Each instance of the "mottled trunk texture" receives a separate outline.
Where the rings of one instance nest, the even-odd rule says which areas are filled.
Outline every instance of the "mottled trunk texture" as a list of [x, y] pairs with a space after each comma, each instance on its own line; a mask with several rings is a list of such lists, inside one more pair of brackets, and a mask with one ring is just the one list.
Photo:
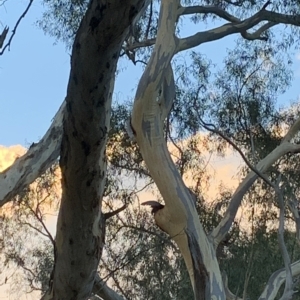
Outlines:
[[165, 120], [171, 109], [175, 95], [175, 85], [171, 61], [178, 48], [178, 40], [174, 35], [176, 24], [179, 1], [166, 0], [161, 2], [158, 31], [155, 45], [151, 57], [138, 86], [134, 103], [131, 123], [143, 158], [165, 202], [165, 206], [157, 211], [154, 215], [156, 224], [174, 240], [182, 253], [190, 277], [194, 292], [194, 299], [199, 300], [217, 299], [224, 300], [225, 296], [221, 275], [213, 245], [205, 234], [196, 209], [194, 198], [185, 185], [170, 156], [165, 139], [163, 127]]
[[87, 299], [91, 294], [103, 245], [101, 203], [106, 177], [106, 164], [105, 149], [110, 120], [111, 100], [117, 63], [123, 41], [131, 24], [147, 3], [145, 0], [128, 0], [112, 1], [91, 1], [85, 16], [82, 21], [73, 45], [71, 68], [66, 100], [66, 110], [63, 123], [63, 133], [60, 157], [60, 164], [62, 172], [62, 185], [63, 191], [57, 226], [55, 254], [55, 264], [48, 292], [43, 299]]

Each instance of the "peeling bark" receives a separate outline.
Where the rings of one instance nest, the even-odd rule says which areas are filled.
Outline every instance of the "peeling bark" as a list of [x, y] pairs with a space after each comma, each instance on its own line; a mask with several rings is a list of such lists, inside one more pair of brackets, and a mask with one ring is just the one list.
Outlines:
[[144, 0], [104, 1], [94, 1], [90, 3], [76, 36], [72, 51], [71, 67], [66, 100], [66, 110], [63, 122], [63, 132], [60, 156], [60, 165], [62, 173], [62, 200], [58, 217], [55, 252], [55, 262], [49, 290], [43, 299], [86, 299], [90, 296], [94, 283], [98, 265], [101, 256], [103, 244], [103, 217], [101, 213], [101, 204], [106, 176], [106, 164], [105, 149], [110, 120], [111, 101], [117, 64], [122, 44], [128, 32], [129, 27], [148, 2]]

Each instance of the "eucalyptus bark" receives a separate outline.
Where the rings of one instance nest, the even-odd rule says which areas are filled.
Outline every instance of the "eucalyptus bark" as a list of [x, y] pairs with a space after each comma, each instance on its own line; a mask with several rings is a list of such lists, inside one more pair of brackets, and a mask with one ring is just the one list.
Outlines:
[[87, 299], [92, 291], [98, 266], [102, 251], [104, 235], [103, 226], [103, 217], [101, 213], [101, 204], [106, 176], [106, 164], [105, 149], [110, 120], [111, 100], [117, 63], [120, 53], [121, 47], [130, 26], [148, 2], [144, 0], [100, 1], [91, 1], [77, 33], [72, 50], [71, 67], [66, 100], [66, 109], [63, 122], [63, 131], [60, 158], [60, 165], [62, 173], [62, 200], [58, 218], [55, 251], [55, 263], [50, 282], [50, 287], [43, 299]]
[[[229, 23], [206, 32], [201, 32], [189, 37], [180, 39], [175, 36], [175, 28], [178, 17], [182, 12], [180, 1], [172, 0], [166, 0], [161, 2], [158, 31], [153, 52], [141, 79], [139, 83], [134, 102], [131, 125], [144, 160], [165, 202], [164, 207], [151, 203], [145, 203], [153, 206], [154, 217], [157, 225], [171, 237], [177, 244], [184, 258], [194, 291], [194, 299], [225, 299], [232, 296], [224, 285], [216, 256], [216, 248], [230, 228], [242, 199], [246, 192], [254, 182], [258, 176], [253, 172], [248, 175], [233, 197], [225, 217], [211, 235], [206, 235], [200, 222], [193, 197], [186, 187], [169, 154], [164, 134], [164, 122], [172, 106], [175, 95], [174, 81], [171, 63], [173, 56], [180, 51], [235, 33], [240, 33], [248, 39], [257, 37], [246, 33], [247, 30], [258, 24], [263, 20], [270, 20], [270, 13], [265, 11], [265, 6], [256, 14], [243, 21]], [[282, 145], [274, 150], [267, 158], [260, 163], [258, 167], [264, 172], [278, 159], [284, 154], [292, 152], [299, 152], [299, 145], [289, 143], [289, 137], [288, 141], [284, 140]], [[263, 30], [255, 34], [259, 37]]]
[[158, 226], [167, 233], [177, 244], [184, 258], [194, 291], [195, 299], [226, 299], [222, 279], [213, 244], [208, 239], [200, 222], [193, 197], [186, 187], [169, 154], [164, 136], [163, 124], [172, 106], [175, 94], [175, 88], [171, 60], [176, 52], [179, 42], [174, 33], [176, 24], [179, 1], [166, 0], [161, 2], [158, 32], [154, 49], [148, 64], [138, 86], [133, 108], [132, 121], [133, 130], [143, 158], [165, 202], [165, 206], [155, 213], [155, 219]]

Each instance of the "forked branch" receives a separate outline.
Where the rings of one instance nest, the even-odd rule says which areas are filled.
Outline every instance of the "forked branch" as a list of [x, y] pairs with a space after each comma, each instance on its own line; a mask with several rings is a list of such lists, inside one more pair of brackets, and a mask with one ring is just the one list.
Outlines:
[[[243, 35], [246, 39], [262, 39], [261, 34], [271, 27], [281, 23], [291, 25], [300, 26], [300, 15], [289, 15], [277, 13], [272, 11], [265, 10], [266, 4], [261, 10], [252, 16], [244, 20], [238, 21], [234, 17], [230, 15], [226, 15], [228, 19], [232, 20], [231, 22], [216, 28], [202, 32], [199, 32], [194, 35], [184, 38], [179, 40], [177, 51], [178, 52], [192, 48], [204, 43], [220, 39], [226, 36], [233, 34], [239, 33]], [[247, 30], [253, 28], [257, 25], [264, 21], [268, 22], [260, 27], [256, 32], [252, 33], [247, 33]]]
[[[263, 174], [276, 162], [279, 158], [288, 153], [296, 153], [300, 152], [300, 145], [296, 144], [290, 143], [290, 141], [300, 129], [300, 123], [298, 119], [290, 129], [286, 135], [283, 139], [281, 144], [278, 146], [269, 154], [256, 165], [255, 169], [258, 172], [251, 171], [244, 179], [236, 190], [231, 200], [223, 218], [216, 228], [212, 231], [211, 235], [214, 240], [215, 248], [223, 240], [230, 228], [234, 220], [239, 207], [243, 198], [243, 197], [258, 177], [258, 174]], [[274, 189], [274, 184], [268, 182]], [[263, 175], [264, 180], [265, 176]]]

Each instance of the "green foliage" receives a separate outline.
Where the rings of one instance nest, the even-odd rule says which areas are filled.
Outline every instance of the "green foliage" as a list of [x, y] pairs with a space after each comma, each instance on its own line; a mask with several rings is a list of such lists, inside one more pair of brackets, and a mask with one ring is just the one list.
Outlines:
[[[226, 259], [222, 259], [220, 264], [222, 269], [226, 270], [229, 280], [229, 287], [232, 292], [241, 297], [245, 294], [248, 299], [258, 299], [266, 284], [271, 274], [279, 269], [284, 268], [281, 252], [279, 250], [277, 232], [274, 230], [269, 231], [264, 227], [256, 227], [252, 233], [246, 232], [240, 233], [239, 239], [234, 241], [228, 248], [228, 255]], [[296, 243], [295, 234], [291, 232], [286, 232], [285, 237], [286, 244], [291, 257], [292, 261], [297, 261], [300, 257], [300, 251], [299, 247]], [[294, 299], [300, 299], [299, 295], [295, 294]]]
[[42, 18], [38, 21], [38, 25], [47, 33], [58, 41], [62, 41], [69, 49], [73, 43], [74, 38], [88, 5], [89, 1], [87, 0], [43, 0], [45, 11]]
[[[176, 57], [172, 62], [176, 81], [176, 97], [171, 111], [165, 123], [165, 136], [176, 167], [182, 176], [192, 178], [191, 191], [195, 194], [199, 216], [207, 234], [217, 225], [227, 207], [232, 195], [228, 189], [220, 190], [219, 195], [210, 206], [205, 198], [204, 183], [209, 184], [210, 178], [205, 169], [208, 161], [203, 152], [207, 151], [224, 154], [226, 142], [217, 134], [204, 129], [206, 124], [212, 124], [242, 150], [251, 163], [255, 164], [279, 144], [285, 127], [290, 126], [299, 115], [299, 106], [288, 110], [280, 110], [277, 105], [278, 97], [286, 91], [292, 80], [290, 57], [284, 51], [294, 44], [296, 28], [277, 37], [269, 29], [263, 36], [267, 41], [246, 41], [238, 39], [234, 48], [229, 50], [222, 65], [214, 66], [209, 55], [191, 50], [184, 59]], [[154, 225], [153, 218], [148, 210], [140, 206], [141, 192], [151, 193], [156, 199], [160, 198], [136, 145], [127, 135], [125, 125], [130, 116], [130, 103], [122, 102], [113, 106], [111, 121], [111, 129], [107, 146], [108, 172], [102, 210], [108, 213], [126, 203], [128, 209], [107, 220], [106, 243], [99, 271], [102, 277], [127, 299], [192, 299], [192, 291], [187, 272], [180, 254], [174, 243]], [[258, 297], [272, 272], [283, 266], [274, 226], [278, 217], [274, 191], [259, 179], [245, 197], [249, 212], [246, 228], [235, 222], [227, 238], [217, 251], [221, 268], [228, 274], [230, 291], [253, 300]], [[53, 261], [52, 251], [53, 239], [44, 226], [44, 219], [47, 205], [58, 205], [58, 197], [52, 195], [53, 177], [48, 174], [38, 181], [38, 194], [29, 190], [15, 202], [9, 215], [2, 215], [3, 232], [0, 239], [2, 267], [20, 266], [22, 275], [26, 280], [26, 288], [45, 290]], [[39, 24], [44, 31], [70, 47], [89, 1], [44, 0], [45, 12]], [[286, 155], [266, 175], [274, 181], [282, 172], [282, 188], [286, 202], [292, 195], [299, 198], [299, 156]], [[266, 1], [217, 1], [213, 0], [195, 1], [185, 0], [182, 4], [218, 5], [241, 18], [245, 18], [262, 8]], [[159, 1], [154, 1], [130, 34], [134, 41], [155, 38], [157, 32], [158, 10]], [[299, 1], [273, 1], [268, 8], [281, 12], [296, 13], [299, 9]], [[292, 231], [286, 231], [285, 240], [292, 260], [299, 259], [300, 254]], [[207, 14], [198, 14], [192, 18], [192, 22], [213, 22], [219, 26], [220, 18]], [[136, 60], [147, 63], [152, 47], [134, 49]], [[177, 30], [179, 35], [182, 24], [179, 19]], [[244, 168], [240, 174], [240, 178], [249, 170]], [[286, 217], [290, 219], [291, 215], [286, 212]]]
[[49, 211], [56, 212], [59, 204], [59, 195], [57, 189], [57, 183], [58, 179], [55, 172], [58, 166], [54, 166], [34, 182], [23, 194], [16, 197], [12, 203], [5, 206], [1, 213], [1, 223], [0, 246], [1, 251], [0, 258], [0, 264], [3, 275], [7, 277], [1, 279], [6, 283], [12, 276], [12, 290], [18, 299], [24, 293], [38, 290], [45, 291], [49, 281], [49, 275], [53, 266], [53, 246], [54, 240], [46, 225], [46, 218]]

